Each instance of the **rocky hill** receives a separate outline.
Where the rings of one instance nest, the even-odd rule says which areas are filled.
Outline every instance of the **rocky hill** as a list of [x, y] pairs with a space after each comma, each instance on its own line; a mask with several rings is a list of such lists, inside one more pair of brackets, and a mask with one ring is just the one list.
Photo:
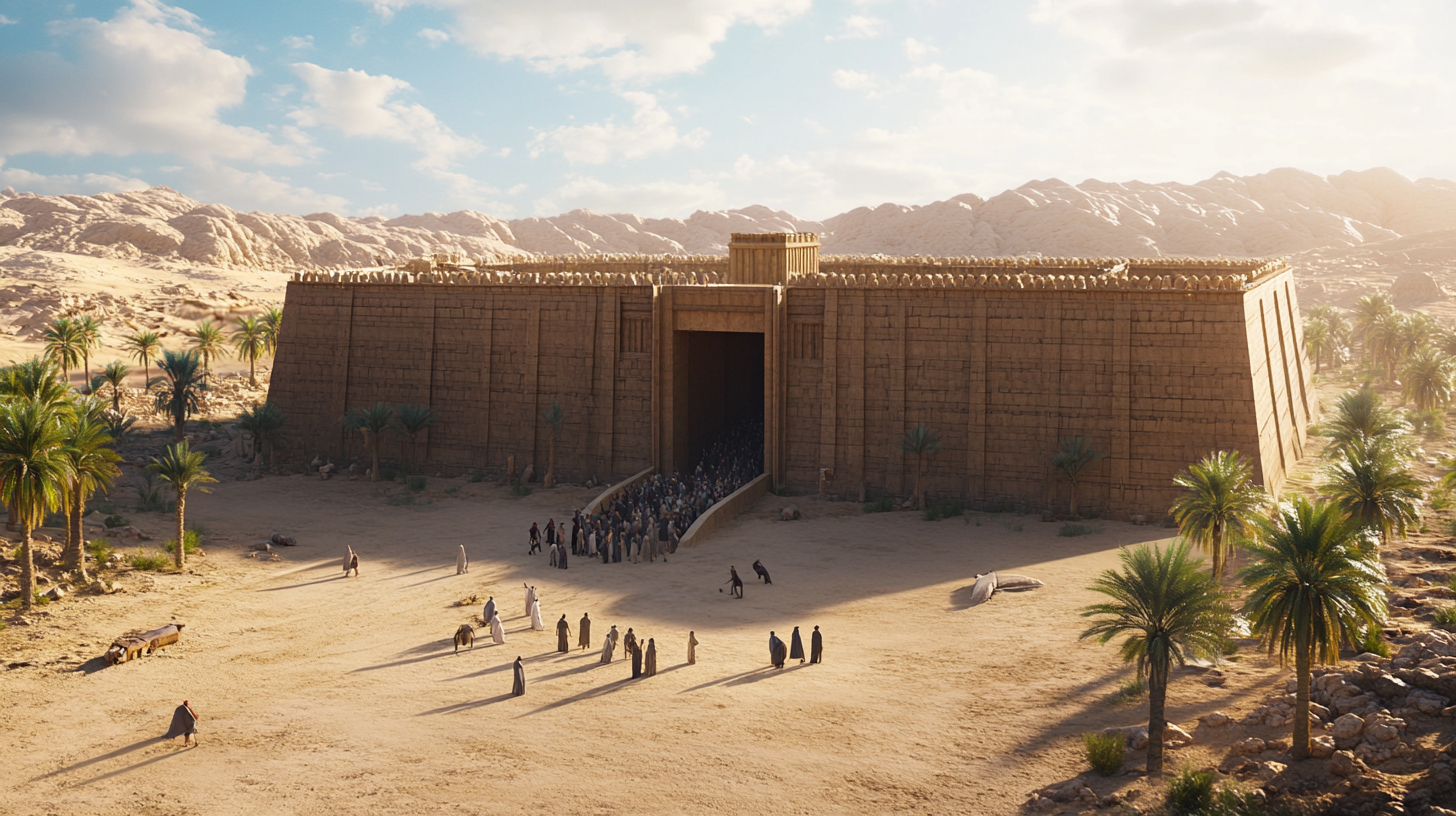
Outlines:
[[352, 219], [329, 213], [302, 216], [238, 212], [219, 204], [202, 204], [165, 187], [120, 194], [46, 196], [0, 192], [0, 245], [136, 260], [156, 259], [277, 269], [374, 265], [379, 260], [449, 252], [477, 258], [499, 259], [529, 253], [724, 253], [732, 232], [809, 231], [821, 233], [825, 254], [960, 255], [1263, 256], [1365, 246], [1432, 231], [1456, 229], [1456, 182], [1427, 179], [1412, 181], [1391, 170], [1380, 168], [1325, 177], [1289, 168], [1243, 178], [1223, 173], [1195, 184], [1034, 181], [987, 199], [968, 194], [929, 204], [862, 207], [816, 223], [762, 206], [696, 213], [685, 219], [611, 215], [579, 210], [552, 217], [503, 220], [476, 211]]

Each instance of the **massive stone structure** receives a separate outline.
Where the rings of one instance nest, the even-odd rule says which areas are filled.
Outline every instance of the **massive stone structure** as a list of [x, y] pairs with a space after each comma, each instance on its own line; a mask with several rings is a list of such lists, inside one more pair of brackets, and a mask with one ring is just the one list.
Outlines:
[[[834, 471], [833, 493], [907, 496], [914, 481], [914, 459], [899, 450], [904, 431], [921, 422], [939, 433], [943, 448], [928, 461], [922, 484], [937, 498], [1028, 507], [1065, 506], [1070, 488], [1049, 463], [1063, 436], [1088, 436], [1107, 457], [1084, 473], [1078, 503], [1115, 516], [1163, 516], [1175, 492], [1170, 479], [1191, 462], [1215, 449], [1239, 449], [1254, 461], [1258, 480], [1276, 492], [1303, 448], [1313, 403], [1291, 273], [1281, 261], [1154, 259], [819, 258], [814, 235], [735, 235], [729, 257], [609, 256], [559, 258], [450, 273], [304, 273], [289, 285], [270, 398], [288, 415], [293, 437], [309, 456], [356, 457], [363, 441], [341, 428], [344, 412], [376, 402], [430, 404], [440, 419], [419, 441], [418, 458], [433, 470], [501, 472], [509, 455], [543, 473], [551, 430], [540, 414], [556, 399], [567, 413], [556, 442], [558, 471], [564, 479], [614, 481], [649, 467], [690, 468], [709, 437], [736, 418], [762, 414], [766, 466], [774, 484], [816, 488], [822, 467]], [[404, 439], [386, 440], [385, 456], [407, 458]]]

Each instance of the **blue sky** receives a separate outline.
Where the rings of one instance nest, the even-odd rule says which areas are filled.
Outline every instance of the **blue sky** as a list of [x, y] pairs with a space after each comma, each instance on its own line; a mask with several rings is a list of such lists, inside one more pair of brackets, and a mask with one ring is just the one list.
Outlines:
[[880, 202], [924, 203], [966, 192], [989, 196], [1032, 179], [1195, 182], [1223, 170], [1245, 175], [1288, 165], [1324, 174], [1384, 165], [1413, 177], [1456, 178], [1456, 48], [1456, 3], [1307, 0], [1037, 0], [995, 3], [900, 0], [183, 0], [0, 0], [0, 184], [43, 193], [90, 193], [160, 184], [244, 210], [378, 214], [476, 209], [502, 217], [549, 215], [577, 208], [657, 217], [762, 203], [813, 219]]

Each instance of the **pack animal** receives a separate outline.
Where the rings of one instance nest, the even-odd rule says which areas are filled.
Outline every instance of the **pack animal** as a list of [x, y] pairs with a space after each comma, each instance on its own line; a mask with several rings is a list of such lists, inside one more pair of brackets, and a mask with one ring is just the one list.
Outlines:
[[462, 624], [457, 630], [454, 636], [454, 640], [455, 654], [463, 646], [473, 650], [474, 634], [474, 629], [468, 624]]

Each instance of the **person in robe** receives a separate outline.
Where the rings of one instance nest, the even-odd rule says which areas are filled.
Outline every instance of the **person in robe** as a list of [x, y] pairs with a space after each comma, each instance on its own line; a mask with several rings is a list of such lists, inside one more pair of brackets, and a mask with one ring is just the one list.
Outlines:
[[569, 652], [569, 648], [570, 628], [564, 613], [556, 625], [558, 638], [557, 651], [561, 653], [565, 653]]
[[557, 543], [551, 542], [548, 547], [549, 559], [549, 566], [553, 567], [557, 567], [558, 551]]
[[540, 531], [536, 522], [533, 522], [528, 532], [530, 544], [530, 548], [527, 554], [533, 554], [541, 551], [540, 540]]
[[484, 606], [482, 616], [482, 620], [489, 626], [491, 619], [495, 616], [497, 609], [497, 605], [492, 595], [490, 596]]
[[538, 631], [544, 630], [544, 624], [540, 609], [539, 599], [533, 599], [530, 615], [531, 629]]
[[519, 655], [514, 662], [513, 667], [513, 683], [512, 696], [518, 697], [525, 695], [525, 677], [522, 659]]
[[776, 668], [783, 668], [787, 658], [787, 648], [783, 641], [777, 637], [772, 630], [770, 634], [769, 644], [771, 659], [771, 664]]
[[687, 663], [690, 665], [695, 665], [696, 661], [695, 649], [699, 642], [695, 637], [695, 633], [690, 630], [687, 652]]
[[548, 520], [548, 524], [545, 530], [545, 540], [547, 545], [555, 544], [559, 543], [558, 539], [556, 526], [554, 522], [554, 518]]
[[772, 582], [766, 569], [762, 564], [760, 560], [755, 560], [752, 566], [758, 577], [766, 584], [771, 584]]
[[612, 563], [620, 563], [622, 560], [622, 547], [620, 534], [614, 531], [612, 538]]
[[457, 575], [468, 573], [468, 560], [462, 543], [459, 547], [456, 564]]
[[644, 672], [647, 677], [655, 676], [657, 672], [657, 652], [655, 646], [654, 638], [649, 638], [645, 652], [644, 665]]
[[743, 596], [743, 582], [737, 573], [735, 567], [730, 566], [730, 579], [727, 583], [731, 585], [730, 590], [730, 594], [742, 600]]
[[608, 664], [612, 662], [614, 656], [615, 646], [615, 640], [610, 632], [604, 639], [604, 643], [601, 651], [600, 662], [604, 664]]
[[343, 572], [345, 577], [349, 576], [351, 569], [356, 577], [358, 577], [358, 564], [359, 562], [357, 554], [353, 551], [351, 546], [347, 545], [347, 552], [343, 562]]
[[[637, 679], [641, 677], [643, 665], [643, 649], [636, 649], [631, 651], [632, 671], [632, 679]], [[629, 628], [628, 638], [632, 638], [632, 634]]]
[[498, 645], [505, 643], [504, 629], [497, 611], [492, 616], [489, 622], [493, 642]]
[[196, 737], [198, 716], [190, 707], [190, 702], [185, 700], [175, 710], [168, 730], [164, 736], [165, 739], [171, 739], [181, 735], [184, 739], [184, 747], [197, 745]]
[[590, 648], [590, 638], [591, 621], [589, 617], [589, 613], [584, 613], [582, 618], [579, 623], [579, 647], [583, 650]]
[[572, 526], [570, 544], [570, 548], [572, 555], [577, 555], [581, 554], [581, 549], [582, 517], [579, 509], [574, 512], [572, 522]]
[[568, 552], [566, 546], [561, 546], [559, 549], [556, 566], [560, 569], [568, 569]]
[[798, 626], [795, 626], [791, 635], [791, 645], [789, 655], [789, 659], [798, 659], [802, 665], [805, 660], [805, 653], [801, 637]]
[[810, 664], [822, 663], [823, 640], [818, 626], [816, 625], [811, 637]]
[[535, 588], [523, 583], [523, 587], [525, 588], [525, 615], [530, 616], [531, 607], [536, 598]]
[[616, 649], [620, 641], [620, 634], [616, 625], [614, 623], [611, 628], [609, 635], [613, 645], [613, 649]]

